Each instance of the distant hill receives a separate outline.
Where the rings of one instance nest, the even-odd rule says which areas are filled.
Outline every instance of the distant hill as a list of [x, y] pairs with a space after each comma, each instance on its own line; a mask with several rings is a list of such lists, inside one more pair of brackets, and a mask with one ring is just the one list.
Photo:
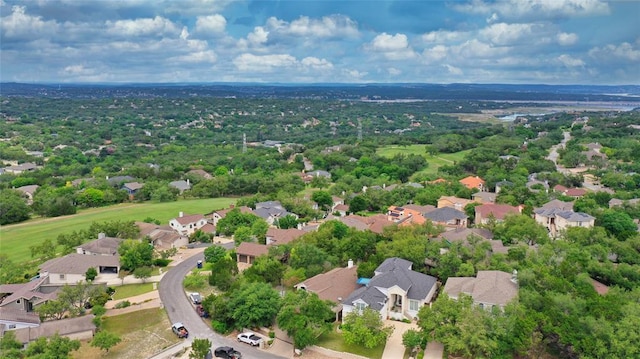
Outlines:
[[0, 83], [0, 96], [7, 97], [91, 98], [177, 98], [210, 97], [316, 99], [373, 100], [476, 100], [499, 101], [591, 101], [640, 102], [640, 86], [634, 85], [607, 86], [597, 85], [522, 85], [500, 84], [253, 84], [231, 83], [189, 84], [44, 84]]

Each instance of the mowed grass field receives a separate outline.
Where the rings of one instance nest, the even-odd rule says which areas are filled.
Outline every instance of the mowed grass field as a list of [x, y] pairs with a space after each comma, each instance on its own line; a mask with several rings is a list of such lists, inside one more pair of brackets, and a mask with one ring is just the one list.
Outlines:
[[466, 150], [453, 153], [443, 153], [433, 156], [427, 153], [426, 150], [425, 145], [412, 145], [406, 146], [393, 145], [380, 148], [377, 150], [377, 154], [384, 157], [392, 157], [398, 154], [403, 154], [407, 155], [411, 154], [424, 156], [428, 163], [428, 168], [423, 171], [420, 171], [420, 174], [434, 175], [437, 174], [439, 168], [444, 165], [450, 165], [465, 158], [463, 157], [471, 150]]
[[94, 222], [100, 222], [118, 220], [127, 220], [141, 221], [148, 217], [159, 220], [163, 224], [167, 224], [170, 219], [177, 217], [180, 211], [186, 214], [200, 214], [209, 213], [215, 210], [226, 208], [237, 200], [232, 198], [184, 200], [174, 202], [158, 203], [127, 203], [106, 207], [83, 210], [74, 215], [51, 218], [38, 218], [17, 224], [0, 227], [0, 253], [5, 254], [14, 262], [27, 262], [31, 260], [30, 246], [41, 244], [48, 238], [55, 242], [57, 235], [87, 228]]

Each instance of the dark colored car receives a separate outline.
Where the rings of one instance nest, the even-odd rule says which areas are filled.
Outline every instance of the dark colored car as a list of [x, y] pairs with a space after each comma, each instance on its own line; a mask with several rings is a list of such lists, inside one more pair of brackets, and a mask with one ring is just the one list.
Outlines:
[[231, 347], [223, 346], [224, 347], [219, 347], [215, 349], [214, 353], [215, 357], [219, 358], [230, 359], [240, 359], [242, 358], [242, 354]]

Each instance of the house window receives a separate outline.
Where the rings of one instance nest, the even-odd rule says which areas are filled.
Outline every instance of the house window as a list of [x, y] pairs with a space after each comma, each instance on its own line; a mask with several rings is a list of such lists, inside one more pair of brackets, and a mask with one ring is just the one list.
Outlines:
[[418, 311], [420, 306], [420, 305], [419, 301], [415, 300], [409, 300], [409, 310], [414, 311]]
[[16, 324], [9, 324], [8, 327], [8, 329], [14, 329], [16, 328]]
[[479, 307], [480, 309], [484, 309], [484, 304], [483, 303], [479, 303]]
[[363, 312], [366, 307], [367, 306], [363, 303], [356, 303], [355, 305], [356, 311], [357, 309], [360, 313]]
[[65, 274], [60, 274], [59, 277], [60, 280], [64, 280], [65, 278]]
[[19, 304], [21, 303], [21, 300], [19, 299], [17, 299], [16, 303]]

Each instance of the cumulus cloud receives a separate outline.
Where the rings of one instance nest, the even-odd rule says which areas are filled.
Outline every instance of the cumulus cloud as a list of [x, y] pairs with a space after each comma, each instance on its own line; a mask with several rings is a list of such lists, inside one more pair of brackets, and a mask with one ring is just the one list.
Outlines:
[[393, 35], [383, 33], [376, 36], [367, 47], [370, 51], [384, 54], [384, 56], [390, 59], [395, 60], [407, 59], [415, 57], [416, 55], [414, 51], [410, 46], [406, 35], [400, 33]]
[[169, 60], [180, 63], [215, 63], [217, 59], [215, 52], [211, 50], [207, 50], [205, 51], [199, 51], [186, 54], [174, 57]]
[[356, 22], [345, 16], [341, 15], [332, 15], [316, 19], [305, 16], [301, 16], [292, 22], [288, 22], [272, 17], [267, 20], [266, 27], [269, 31], [281, 35], [300, 37], [323, 38], [334, 38], [355, 37], [359, 34]]
[[325, 59], [321, 59], [314, 57], [305, 57], [305, 58], [301, 60], [301, 64], [306, 67], [315, 69], [324, 70], [329, 70], [333, 68], [333, 64]]
[[533, 24], [517, 23], [513, 24], [501, 23], [495, 23], [479, 31], [479, 36], [482, 38], [487, 40], [493, 44], [498, 45], [507, 45], [519, 42], [521, 39], [530, 37], [533, 31], [534, 26]]
[[465, 4], [459, 4], [453, 7], [460, 11], [475, 14], [492, 14], [492, 18], [515, 19], [548, 19], [581, 16], [588, 16], [608, 14], [610, 11], [609, 5], [604, 1], [600, 0], [499, 0], [494, 2], [490, 2], [482, 0], [473, 0]]
[[458, 76], [463, 74], [463, 71], [459, 68], [448, 64], [444, 64], [444, 66], [447, 70], [449, 74], [455, 75]]
[[640, 59], [640, 48], [639, 43], [637, 40], [635, 44], [625, 42], [618, 45], [610, 44], [603, 47], [597, 47], [593, 48], [589, 51], [589, 55], [594, 58], [603, 61], [608, 61], [619, 60], [636, 62], [636, 66]]
[[422, 35], [421, 38], [424, 42], [429, 43], [437, 43], [442, 44], [446, 43], [457, 42], [466, 39], [470, 36], [470, 33], [465, 31], [455, 31], [439, 30], [437, 31], [433, 31]]
[[387, 69], [388, 74], [394, 76], [398, 76], [402, 74], [402, 70], [392, 67], [391, 67]]
[[288, 54], [255, 55], [254, 54], [244, 53], [234, 59], [233, 63], [239, 71], [262, 72], [270, 72], [277, 68], [286, 68], [295, 66], [297, 62], [296, 58]]
[[429, 63], [431, 62], [435, 62], [439, 61], [443, 59], [447, 56], [448, 52], [448, 48], [443, 45], [437, 45], [430, 48], [425, 49], [422, 54], [423, 60]]
[[166, 34], [175, 34], [182, 31], [170, 20], [159, 16], [152, 18], [142, 18], [131, 20], [118, 20], [114, 22], [106, 20], [107, 32], [114, 35], [126, 37], [145, 36], [162, 36]]
[[25, 6], [13, 6], [11, 10], [11, 14], [1, 18], [0, 27], [3, 39], [20, 40], [32, 40], [40, 38], [43, 36], [50, 36], [56, 33], [57, 29], [59, 28], [59, 24], [52, 20], [44, 21], [41, 16], [34, 16], [27, 14]]
[[585, 65], [585, 62], [582, 60], [571, 56], [566, 54], [563, 54], [559, 56], [558, 55], [557, 59], [561, 64], [567, 67], [580, 67]]
[[556, 39], [558, 43], [559, 44], [563, 46], [567, 46], [575, 44], [578, 40], [578, 35], [574, 33], [566, 33], [562, 32], [556, 35]]
[[198, 16], [196, 19], [195, 31], [197, 32], [209, 34], [217, 34], [224, 33], [227, 23], [225, 17], [219, 14], [213, 14], [215, 15], [202, 16]]

